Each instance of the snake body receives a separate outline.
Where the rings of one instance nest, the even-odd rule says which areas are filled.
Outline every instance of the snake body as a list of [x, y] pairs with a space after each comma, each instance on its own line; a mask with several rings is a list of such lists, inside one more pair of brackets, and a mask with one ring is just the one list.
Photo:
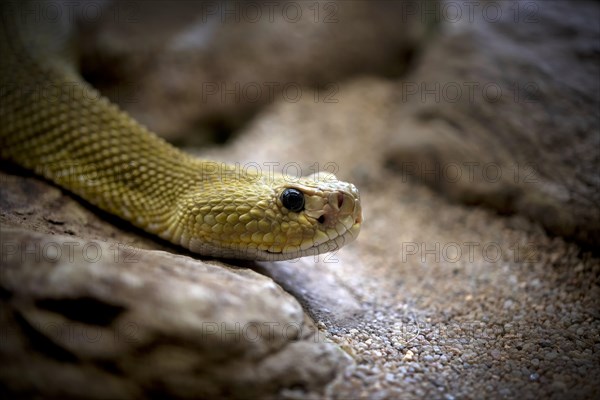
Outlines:
[[151, 233], [206, 256], [266, 260], [283, 260], [335, 250], [356, 238], [362, 222], [360, 198], [354, 185], [340, 181], [331, 174], [316, 173], [312, 176], [295, 179], [276, 173], [241, 171], [235, 167], [196, 158], [172, 146], [122, 111], [81, 78], [69, 49], [68, 30], [61, 21], [27, 21], [33, 18], [31, 13], [22, 13], [23, 2], [5, 4], [2, 8], [2, 29], [0, 41], [0, 157], [31, 170], [104, 210], [118, 216]]

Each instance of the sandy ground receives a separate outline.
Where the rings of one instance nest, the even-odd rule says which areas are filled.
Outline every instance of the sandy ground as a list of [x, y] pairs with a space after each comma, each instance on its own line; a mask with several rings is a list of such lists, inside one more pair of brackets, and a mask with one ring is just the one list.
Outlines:
[[278, 104], [257, 117], [249, 129], [229, 146], [200, 154], [245, 163], [294, 162], [307, 170], [316, 162], [322, 166], [334, 160], [339, 178], [356, 182], [361, 192], [365, 223], [357, 241], [332, 254], [290, 262], [260, 264], [256, 269], [269, 275], [298, 298], [326, 336], [338, 344], [357, 361], [329, 391], [335, 398], [446, 398], [592, 398], [598, 395], [600, 376], [598, 367], [600, 344], [598, 311], [600, 263], [597, 258], [560, 238], [548, 236], [540, 226], [519, 216], [501, 216], [487, 209], [453, 204], [434, 192], [384, 167], [386, 127], [376, 122], [384, 119], [386, 101], [394, 90], [383, 80], [358, 80], [342, 90], [339, 104], [319, 105], [308, 99], [294, 104]]

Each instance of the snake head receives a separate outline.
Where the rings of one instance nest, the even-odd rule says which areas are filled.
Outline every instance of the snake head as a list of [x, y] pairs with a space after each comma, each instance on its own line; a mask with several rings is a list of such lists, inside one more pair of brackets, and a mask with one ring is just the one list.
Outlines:
[[[351, 242], [358, 236], [362, 222], [362, 211], [359, 192], [353, 184], [340, 181], [331, 173], [321, 172], [294, 181], [286, 180], [274, 189], [277, 194], [275, 204], [282, 217], [282, 230], [285, 240], [283, 245], [274, 246], [266, 250], [271, 254], [280, 255], [284, 258], [292, 258], [329, 252], [334, 251]], [[292, 201], [289, 200], [290, 193], [294, 193]]]
[[267, 176], [248, 174], [225, 183], [214, 179], [201, 179], [203, 187], [186, 202], [189, 208], [178, 213], [183, 219], [196, 222], [188, 229], [182, 229], [180, 237], [170, 239], [203, 255], [231, 258], [266, 260], [284, 260], [334, 251], [351, 242], [358, 236], [362, 222], [362, 213], [359, 192], [353, 184], [340, 181], [332, 174], [320, 172], [307, 177], [295, 178], [278, 174]]

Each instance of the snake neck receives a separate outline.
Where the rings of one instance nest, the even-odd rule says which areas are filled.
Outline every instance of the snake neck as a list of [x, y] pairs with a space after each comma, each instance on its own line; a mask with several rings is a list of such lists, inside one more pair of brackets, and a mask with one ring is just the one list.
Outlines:
[[22, 20], [28, 16], [9, 2], [10, 7], [3, 7], [0, 46], [2, 54], [0, 65], [0, 156], [26, 168], [31, 169], [103, 209], [144, 227], [164, 224], [176, 203], [194, 184], [199, 162], [161, 139], [111, 103], [78, 75], [70, 57], [64, 56], [69, 46], [66, 33], [68, 26], [57, 24], [34, 28]]

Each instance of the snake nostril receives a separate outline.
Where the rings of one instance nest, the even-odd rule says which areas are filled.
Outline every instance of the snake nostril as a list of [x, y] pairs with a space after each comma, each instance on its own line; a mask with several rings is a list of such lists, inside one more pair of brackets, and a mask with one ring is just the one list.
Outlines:
[[340, 192], [339, 192], [337, 198], [338, 208], [339, 210], [342, 206], [344, 201], [344, 194]]
[[325, 217], [326, 216], [322, 215], [316, 220], [321, 224], [323, 224], [325, 221]]

